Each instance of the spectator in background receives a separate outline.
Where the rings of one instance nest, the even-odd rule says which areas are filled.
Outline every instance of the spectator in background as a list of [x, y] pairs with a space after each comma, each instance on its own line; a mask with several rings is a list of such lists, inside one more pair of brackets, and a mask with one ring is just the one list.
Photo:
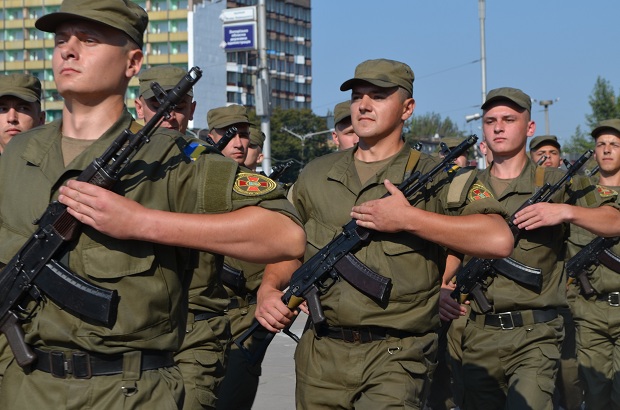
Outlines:
[[246, 167], [253, 171], [256, 171], [258, 164], [262, 163], [264, 157], [262, 152], [263, 146], [265, 139], [265, 135], [258, 126], [250, 125], [250, 137], [246, 158], [244, 164]]

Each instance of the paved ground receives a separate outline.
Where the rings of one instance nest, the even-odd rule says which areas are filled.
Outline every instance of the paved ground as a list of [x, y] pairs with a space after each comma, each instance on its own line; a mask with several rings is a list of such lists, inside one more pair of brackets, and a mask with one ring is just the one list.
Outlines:
[[[294, 396], [295, 382], [294, 361], [293, 356], [296, 344], [290, 337], [282, 334], [277, 334], [268, 349], [263, 364], [262, 375], [260, 379], [257, 396], [254, 403], [253, 410], [290, 410], [295, 408]], [[295, 334], [300, 335], [305, 324], [307, 316], [302, 313], [292, 326], [292, 330]]]

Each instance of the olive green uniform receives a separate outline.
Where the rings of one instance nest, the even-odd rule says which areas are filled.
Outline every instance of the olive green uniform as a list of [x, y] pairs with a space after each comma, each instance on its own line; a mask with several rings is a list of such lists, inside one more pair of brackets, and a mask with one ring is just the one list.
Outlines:
[[[441, 274], [445, 260], [442, 247], [405, 232], [389, 234], [376, 232], [369, 244], [355, 252], [356, 257], [374, 271], [392, 280], [393, 287], [387, 305], [381, 306], [344, 281], [339, 281], [320, 298], [327, 320], [328, 328], [317, 327], [305, 332], [296, 350], [296, 402], [299, 409], [336, 408], [377, 409], [400, 408], [421, 408], [436, 363], [437, 331], [439, 327], [438, 298]], [[293, 198], [307, 232], [306, 260], [330, 242], [350, 219], [351, 208], [372, 199], [378, 199], [386, 193], [383, 183], [385, 178], [398, 185], [403, 180], [411, 150], [406, 146], [362, 186], [354, 162], [354, 149], [322, 156], [308, 164], [294, 186]], [[448, 187], [446, 174], [436, 176], [434, 187], [417, 194], [411, 200], [415, 207], [443, 214], [501, 212], [501, 206], [491, 197], [473, 201], [466, 200], [468, 190], [450, 203], [445, 195]], [[428, 172], [438, 161], [422, 153], [413, 171]]]
[[[251, 409], [258, 387], [262, 360], [251, 364], [243, 351], [239, 349], [237, 345], [233, 343], [229, 353], [225, 376], [220, 386], [218, 403], [217, 408], [221, 410], [238, 410]], [[240, 272], [245, 280], [244, 288], [238, 288], [231, 283], [230, 286], [224, 285], [229, 299], [226, 315], [230, 322], [233, 340], [241, 336], [250, 326], [254, 322], [256, 307], [256, 293], [261, 282], [265, 265], [251, 263], [227, 257], [224, 263]], [[252, 344], [260, 342], [262, 333], [257, 331], [247, 343], [252, 350]]]
[[[31, 319], [23, 324], [27, 343], [41, 351], [37, 364], [29, 373], [12, 361], [7, 368], [0, 393], [0, 408], [13, 409], [52, 408], [81, 409], [87, 408], [116, 409], [152, 408], [177, 410], [183, 398], [183, 380], [178, 368], [172, 365], [148, 367], [147, 362], [165, 363], [179, 348], [186, 328], [188, 287], [195, 264], [194, 251], [146, 242], [117, 240], [84, 225], [81, 235], [68, 254], [68, 266], [73, 272], [98, 286], [119, 291], [118, 314], [112, 327], [108, 328], [80, 320], [46, 299], [35, 310]], [[282, 193], [275, 190], [268, 195], [251, 197], [236, 192], [237, 164], [218, 155], [203, 155], [193, 162], [183, 151], [189, 141], [177, 133], [159, 130], [145, 147], [138, 152], [115, 186], [115, 191], [152, 209], [188, 213], [224, 212], [271, 198], [283, 198]], [[0, 242], [0, 263], [7, 263], [36, 228], [31, 222], [41, 215], [47, 204], [58, 195], [58, 187], [77, 175], [108, 147], [116, 136], [132, 122], [131, 115], [126, 111], [113, 126], [65, 168], [62, 159], [60, 121], [23, 133], [0, 159]], [[72, 357], [75, 351], [86, 352], [91, 360], [120, 363], [120, 373], [80, 379], [63, 370], [66, 362], [57, 367], [40, 358], [61, 356]], [[63, 378], [56, 377], [40, 368], [46, 365]]]
[[[584, 384], [586, 409], [614, 409], [620, 407], [620, 326], [620, 300], [618, 296], [620, 291], [620, 272], [616, 272], [605, 265], [601, 264], [589, 269], [588, 274], [590, 282], [596, 293], [590, 296], [585, 296], [579, 292], [578, 281], [571, 285], [571, 290], [575, 297], [571, 299], [571, 306], [577, 329], [577, 358], [581, 377]], [[581, 228], [572, 226], [568, 249], [568, 257], [572, 257], [583, 247], [596, 238], [593, 234]], [[604, 204], [618, 206], [617, 200], [620, 187], [607, 187], [597, 186], [597, 191], [601, 198], [597, 201], [581, 201], [580, 205], [588, 207], [596, 207]], [[615, 255], [620, 255], [620, 243], [610, 248]]]
[[[529, 231], [521, 231], [511, 257], [522, 264], [541, 269], [542, 289], [539, 293], [500, 275], [491, 277], [485, 293], [494, 308], [490, 314], [483, 315], [477, 303], [472, 302], [470, 316], [463, 335], [463, 351], [464, 409], [496, 409], [513, 408], [552, 409], [552, 401], [563, 333], [563, 322], [556, 309], [567, 305], [565, 282], [563, 275], [563, 261], [567, 228], [563, 224]], [[506, 208], [511, 216], [542, 184], [541, 179], [552, 184], [560, 180], [564, 172], [557, 169], [545, 168], [544, 173], [536, 171], [536, 166], [529, 158], [519, 177], [511, 181], [503, 193], [493, 194]], [[479, 174], [481, 182], [492, 190], [490, 166]], [[559, 204], [568, 200], [569, 191], [565, 188], [552, 199]], [[503, 312], [514, 312], [513, 314], [495, 315]]]

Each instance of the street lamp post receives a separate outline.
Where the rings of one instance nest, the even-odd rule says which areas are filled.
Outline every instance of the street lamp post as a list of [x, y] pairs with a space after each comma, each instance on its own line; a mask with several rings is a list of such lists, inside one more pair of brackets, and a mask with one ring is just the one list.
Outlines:
[[303, 135], [300, 135], [290, 130], [285, 127], [282, 127], [281, 130], [286, 132], [292, 135], [301, 140], [301, 162], [302, 168], [305, 164], [305, 157], [304, 153], [305, 145], [305, 140], [313, 136], [322, 134], [327, 133], [331, 133], [331, 130], [326, 130], [307, 134]]
[[548, 113], [548, 107], [554, 103], [555, 102], [559, 100], [559, 98], [554, 99], [556, 100], [540, 100], [538, 101], [540, 105], [544, 107], [545, 123], [545, 134], [548, 135], [550, 134], [549, 120]]

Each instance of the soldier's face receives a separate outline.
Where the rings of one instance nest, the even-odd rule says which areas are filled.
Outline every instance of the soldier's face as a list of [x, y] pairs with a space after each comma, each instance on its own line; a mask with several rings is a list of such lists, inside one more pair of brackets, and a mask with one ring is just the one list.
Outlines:
[[[176, 130], [184, 134], [187, 130], [189, 121], [193, 119], [193, 115], [196, 107], [196, 102], [192, 100], [192, 96], [186, 95], [180, 103], [176, 105], [174, 110], [170, 113], [170, 118], [162, 121], [161, 126], [165, 128]], [[160, 106], [159, 103], [155, 97], [147, 99], [141, 97], [135, 101], [137, 114], [139, 118], [144, 119], [146, 123], [155, 115]]]
[[500, 102], [485, 110], [483, 117], [483, 127], [484, 137], [488, 148], [496, 159], [500, 157], [511, 157], [524, 150], [527, 138], [533, 136], [535, 131], [535, 123], [530, 118], [529, 112], [508, 102]]
[[134, 46], [123, 32], [105, 25], [81, 20], [71, 20], [58, 26], [55, 33], [55, 44], [52, 61], [54, 77], [59, 93], [66, 99], [70, 97], [77, 97], [89, 103], [102, 101], [112, 95], [116, 96], [120, 95], [124, 96], [129, 79], [139, 72], [143, 56], [142, 51]]
[[335, 143], [339, 150], [345, 150], [354, 146], [359, 140], [359, 138], [355, 132], [352, 125], [350, 120], [345, 119], [341, 121], [336, 125], [332, 134], [333, 139]]
[[[250, 133], [248, 124], [240, 123], [232, 125], [238, 128], [238, 132], [235, 136], [226, 146], [222, 151], [223, 155], [236, 161], [238, 164], [243, 165], [246, 159], [249, 142]], [[228, 128], [215, 128], [210, 135], [216, 143], [223, 137]]]
[[606, 176], [610, 176], [614, 175], [620, 171], [620, 134], [611, 130], [600, 134], [596, 139], [595, 148], [595, 158], [599, 166], [601, 175]]
[[560, 150], [553, 145], [549, 144], [547, 145], [542, 145], [536, 148], [531, 154], [532, 160], [537, 163], [545, 155], [546, 159], [542, 165], [542, 166], [547, 167], [554, 167], [556, 168], [560, 166], [561, 159]]
[[410, 117], [413, 112], [415, 101], [411, 98], [404, 99], [398, 91], [398, 87], [386, 88], [379, 87], [369, 83], [363, 82], [353, 85], [351, 104], [351, 118], [354, 131], [360, 139], [380, 139], [392, 135], [399, 139], [404, 121]]
[[5, 147], [14, 136], [22, 132], [43, 124], [45, 116], [40, 110], [40, 106], [38, 102], [28, 102], [13, 96], [4, 96], [0, 98], [0, 153], [2, 153]]

